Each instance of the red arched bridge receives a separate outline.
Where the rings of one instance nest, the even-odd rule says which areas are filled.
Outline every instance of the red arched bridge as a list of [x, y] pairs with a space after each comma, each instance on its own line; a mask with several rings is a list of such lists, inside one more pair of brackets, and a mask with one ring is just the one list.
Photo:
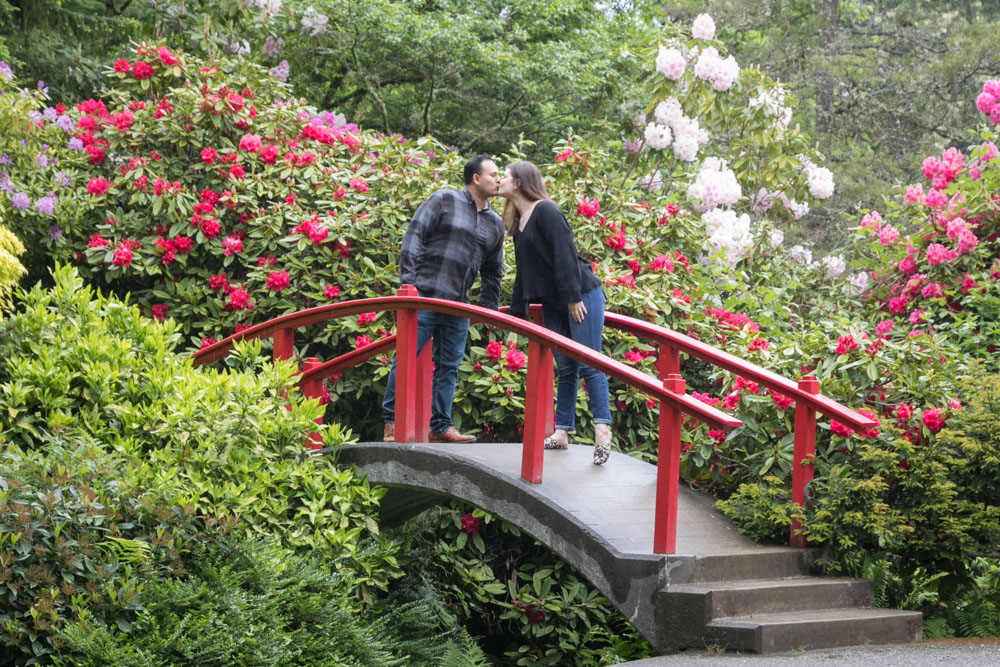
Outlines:
[[[532, 322], [473, 305], [418, 296], [415, 289], [405, 284], [395, 296], [356, 300], [320, 306], [256, 325], [194, 353], [195, 364], [211, 363], [226, 356], [238, 340], [272, 338], [274, 359], [294, 359], [295, 329], [371, 311], [397, 311], [397, 333], [322, 363], [314, 358], [304, 360], [298, 382], [307, 397], [319, 397], [323, 379], [395, 349], [397, 366], [395, 443], [363, 443], [338, 449], [338, 461], [354, 465], [373, 482], [391, 487], [382, 505], [383, 518], [413, 515], [444, 495], [463, 500], [499, 515], [542, 541], [582, 572], [661, 651], [716, 644], [761, 652], [808, 647], [911, 641], [921, 637], [921, 614], [872, 608], [871, 581], [810, 576], [814, 555], [793, 523], [789, 547], [761, 546], [742, 536], [712, 505], [711, 499], [679, 485], [682, 422], [685, 414], [725, 431], [742, 425], [739, 420], [688, 395], [680, 371], [680, 354], [698, 358], [795, 400], [793, 501], [802, 505], [813, 470], [817, 413], [862, 431], [875, 425], [872, 420], [820, 394], [818, 381], [810, 376], [796, 382], [685, 335], [630, 317], [606, 312], [604, 326], [632, 334], [658, 346], [658, 378], [578, 344], [540, 325], [540, 307], [532, 306]], [[416, 350], [418, 309], [464, 317], [529, 339], [523, 444], [427, 444], [431, 390], [431, 346]], [[543, 440], [553, 425], [553, 350], [593, 367], [660, 402], [658, 461], [656, 466], [616, 453], [604, 467], [591, 465], [589, 448], [574, 446], [565, 451], [543, 449]], [[320, 448], [316, 433], [309, 445]]]

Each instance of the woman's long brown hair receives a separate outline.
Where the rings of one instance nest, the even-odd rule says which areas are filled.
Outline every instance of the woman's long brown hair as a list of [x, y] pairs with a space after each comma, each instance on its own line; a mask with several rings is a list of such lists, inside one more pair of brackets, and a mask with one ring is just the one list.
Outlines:
[[[551, 201], [540, 172], [536, 165], [527, 161], [518, 161], [506, 166], [505, 175], [509, 174], [520, 191], [529, 201], [547, 200]], [[520, 214], [517, 210], [512, 200], [507, 200], [503, 209], [502, 216], [505, 232], [509, 235], [513, 235], [520, 225]]]

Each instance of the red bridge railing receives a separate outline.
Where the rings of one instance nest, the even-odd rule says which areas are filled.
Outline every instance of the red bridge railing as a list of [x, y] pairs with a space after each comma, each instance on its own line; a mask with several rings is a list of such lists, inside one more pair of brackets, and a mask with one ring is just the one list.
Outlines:
[[[201, 349], [192, 356], [196, 364], [207, 364], [226, 357], [236, 341], [260, 338], [273, 338], [273, 358], [287, 361], [294, 357], [294, 333], [297, 328], [372, 311], [397, 311], [397, 333], [323, 363], [314, 358], [304, 360], [299, 382], [305, 396], [319, 397], [323, 379], [396, 348], [396, 403], [395, 436], [397, 442], [426, 442], [429, 428], [431, 388], [431, 345], [417, 351], [417, 311], [425, 310], [469, 318], [473, 324], [484, 324], [519, 334], [529, 340], [521, 478], [531, 483], [542, 483], [543, 441], [553, 425], [553, 350], [561, 353], [640, 390], [660, 403], [656, 505], [654, 525], [654, 553], [669, 554], [675, 551], [682, 420], [685, 414], [725, 431], [742, 425], [741, 421], [688, 395], [680, 371], [680, 353], [688, 354], [793, 398], [796, 402], [793, 502], [804, 505], [806, 484], [812, 479], [817, 412], [832, 417], [858, 430], [874, 426], [874, 421], [818, 393], [819, 385], [815, 378], [807, 377], [797, 383], [682, 334], [636, 319], [611, 313], [605, 314], [605, 325], [650, 340], [659, 346], [658, 379], [540, 326], [540, 306], [531, 306], [532, 322], [478, 306], [418, 296], [414, 287], [405, 284], [395, 296], [355, 300], [322, 306], [275, 318]], [[798, 526], [793, 524], [790, 542], [795, 546], [806, 546]]]

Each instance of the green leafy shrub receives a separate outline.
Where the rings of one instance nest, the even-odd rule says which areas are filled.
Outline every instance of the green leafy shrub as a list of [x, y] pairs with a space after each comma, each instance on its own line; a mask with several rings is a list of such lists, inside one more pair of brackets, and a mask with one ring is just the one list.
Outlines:
[[3, 601], [0, 622], [3, 639], [0, 660], [5, 664], [31, 664], [29, 658], [40, 659], [61, 649], [59, 634], [66, 625], [85, 618], [127, 630], [138, 612], [145, 608], [144, 588], [150, 579], [184, 577], [188, 551], [207, 536], [192, 507], [178, 500], [177, 488], [150, 486], [120, 454], [107, 451], [91, 439], [67, 440], [53, 437], [44, 449], [24, 449], [6, 440], [0, 460], [0, 581]]
[[156, 579], [149, 582], [143, 592], [145, 609], [124, 632], [86, 617], [65, 628], [62, 636], [67, 646], [55, 659], [55, 664], [97, 667], [176, 664], [340, 666], [351, 665], [437, 665], [449, 649], [453, 656], [467, 654], [448, 638], [454, 632], [453, 620], [441, 615], [432, 600], [400, 601], [381, 615], [372, 610], [360, 615], [343, 592], [350, 589], [349, 575], [338, 573], [318, 554], [300, 554], [282, 546], [278, 540], [222, 539], [194, 553], [187, 576], [182, 580]]
[[19, 239], [3, 226], [0, 220], [0, 319], [2, 319], [4, 309], [15, 285], [25, 272], [25, 268], [18, 260], [18, 256], [22, 254], [25, 250]]
[[447, 603], [449, 609], [472, 634], [482, 637], [481, 644], [487, 653], [507, 664], [532, 665], [596, 665], [649, 656], [651, 648], [608, 601], [575, 571], [540, 543], [522, 534], [518, 528], [483, 511], [455, 504], [434, 509], [413, 520], [406, 529], [410, 550], [400, 556], [408, 562], [427, 564], [419, 574], [410, 574], [409, 580], [427, 581]]

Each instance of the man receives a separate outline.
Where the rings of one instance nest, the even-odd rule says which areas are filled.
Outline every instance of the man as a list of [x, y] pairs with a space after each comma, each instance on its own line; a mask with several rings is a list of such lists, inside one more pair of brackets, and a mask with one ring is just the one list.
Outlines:
[[[502, 257], [504, 234], [501, 218], [490, 206], [489, 198], [497, 194], [500, 179], [497, 166], [489, 156], [479, 155], [466, 162], [464, 169], [465, 188], [461, 190], [445, 189], [437, 191], [418, 208], [403, 238], [399, 263], [401, 284], [414, 284], [420, 296], [445, 299], [468, 303], [470, 289], [477, 276], [481, 274], [481, 306], [498, 309], [503, 266]], [[465, 318], [428, 311], [418, 311], [417, 342], [418, 352], [433, 336], [433, 358], [434, 364], [429, 441], [434, 442], [473, 443], [476, 437], [462, 434], [453, 426], [452, 411], [459, 364], [464, 355], [470, 321]], [[388, 378], [383, 408], [385, 442], [394, 441], [395, 393], [395, 358]]]

